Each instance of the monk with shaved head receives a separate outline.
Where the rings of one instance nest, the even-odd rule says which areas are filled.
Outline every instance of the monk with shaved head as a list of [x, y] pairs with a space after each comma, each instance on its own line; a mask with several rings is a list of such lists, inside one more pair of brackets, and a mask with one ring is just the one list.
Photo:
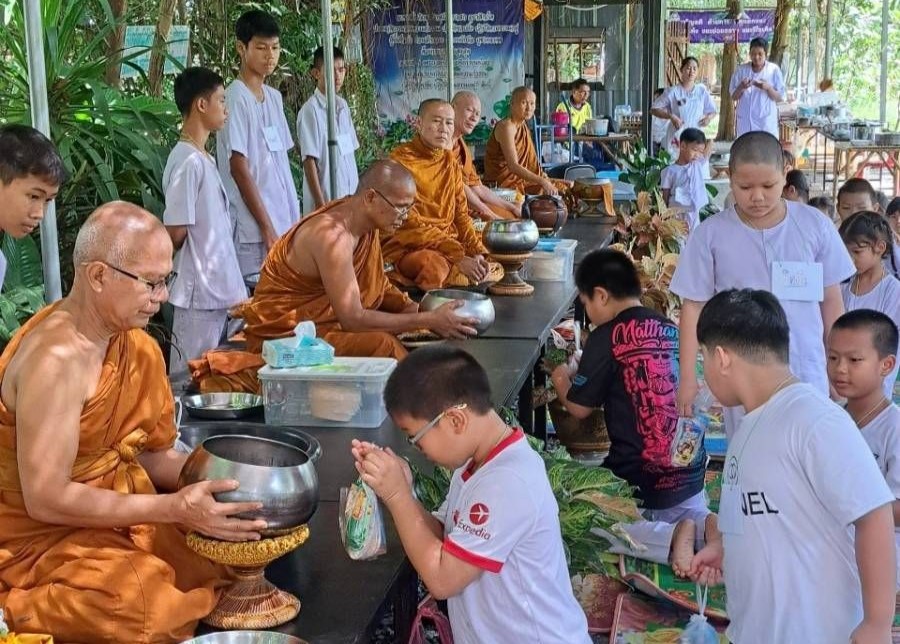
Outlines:
[[237, 488], [236, 481], [208, 481], [176, 490], [177, 478], [187, 455], [172, 449], [176, 436], [171, 393], [160, 347], [143, 329], [167, 297], [167, 285], [172, 267], [172, 244], [162, 222], [143, 209], [127, 203], [110, 203], [95, 210], [79, 232], [74, 253], [75, 277], [70, 295], [38, 312], [16, 334], [0, 357], [0, 603], [10, 628], [19, 633], [50, 633], [60, 642], [177, 642], [192, 636], [197, 621], [210, 613], [228, 579], [225, 570], [187, 549], [183, 527], [223, 540], [257, 540], [265, 521], [230, 518], [237, 513], [258, 511], [260, 503], [218, 503], [212, 494]]
[[487, 281], [497, 281], [502, 275], [502, 269], [484, 258], [486, 251], [474, 228], [467, 201], [461, 166], [449, 149], [454, 131], [455, 111], [448, 102], [438, 99], [427, 99], [419, 106], [417, 131], [413, 140], [394, 149], [390, 156], [410, 171], [416, 183], [415, 204], [408, 219], [400, 229], [384, 237], [384, 258], [392, 265], [391, 278], [402, 285], [413, 285], [425, 291], [446, 286], [468, 286]]
[[502, 199], [483, 184], [475, 169], [472, 152], [462, 137], [470, 135], [480, 121], [482, 108], [480, 98], [473, 92], [465, 90], [456, 93], [451, 102], [455, 115], [453, 136], [450, 149], [458, 161], [462, 169], [466, 196], [471, 216], [484, 220], [517, 218], [521, 216], [521, 205]]
[[[382, 160], [374, 163], [362, 177], [355, 195], [331, 203], [309, 215], [291, 229], [274, 245], [265, 262], [253, 298], [236, 313], [245, 320], [246, 352], [211, 352], [204, 359], [190, 363], [203, 391], [257, 391], [256, 371], [263, 363], [260, 356], [263, 340], [290, 336], [298, 322], [310, 320], [316, 324], [318, 336], [333, 346], [337, 356], [404, 358], [407, 351], [396, 337], [397, 333], [427, 328], [443, 336], [461, 338], [474, 333], [474, 320], [457, 316], [453, 311], [463, 303], [454, 301], [432, 312], [418, 312], [418, 306], [386, 278], [379, 234], [392, 234], [404, 225], [415, 199], [416, 185], [411, 174], [396, 161]], [[242, 369], [233, 368], [240, 362]]]

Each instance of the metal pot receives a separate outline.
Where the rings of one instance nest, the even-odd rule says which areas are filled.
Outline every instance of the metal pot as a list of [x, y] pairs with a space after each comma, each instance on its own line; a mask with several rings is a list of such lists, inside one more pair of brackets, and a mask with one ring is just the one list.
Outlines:
[[561, 197], [550, 195], [538, 195], [526, 198], [522, 208], [522, 219], [531, 219], [536, 223], [539, 229], [551, 229], [554, 234], [563, 226], [567, 219], [569, 213]]
[[243, 435], [273, 440], [285, 443], [302, 450], [314, 464], [322, 457], [322, 448], [320, 442], [313, 436], [295, 427], [285, 426], [274, 427], [252, 422], [232, 422], [200, 421], [187, 423], [179, 426], [179, 439], [188, 446], [190, 451], [202, 444], [204, 440], [213, 436]]
[[427, 292], [419, 304], [419, 311], [432, 311], [447, 303], [459, 300], [463, 301], [463, 305], [455, 310], [456, 314], [463, 317], [471, 317], [476, 319], [475, 329], [480, 334], [484, 333], [493, 323], [495, 319], [495, 311], [493, 303], [489, 296], [476, 292], [453, 289], [435, 289]]
[[850, 125], [850, 139], [857, 141], [870, 141], [873, 139], [874, 127], [864, 122], [855, 122]]
[[267, 521], [269, 527], [260, 534], [267, 536], [282, 534], [307, 523], [317, 508], [319, 496], [317, 475], [312, 460], [300, 449], [284, 442], [247, 435], [228, 435], [208, 437], [191, 453], [181, 471], [178, 482], [178, 488], [206, 480], [231, 479], [239, 481], [239, 488], [233, 491], [215, 494], [217, 501], [225, 503], [257, 501], [263, 503], [262, 509], [256, 512], [234, 515], [246, 519], [261, 518]]
[[900, 132], [883, 131], [874, 134], [873, 139], [876, 144], [886, 146], [900, 146]]
[[573, 191], [578, 198], [592, 200], [599, 200], [604, 198], [604, 186], [611, 184], [610, 179], [600, 178], [580, 178], [575, 180]]
[[531, 251], [537, 244], [539, 240], [539, 234], [538, 225], [530, 219], [514, 220], [498, 220], [487, 221], [482, 237], [484, 244], [491, 252], [500, 253], [519, 253]]

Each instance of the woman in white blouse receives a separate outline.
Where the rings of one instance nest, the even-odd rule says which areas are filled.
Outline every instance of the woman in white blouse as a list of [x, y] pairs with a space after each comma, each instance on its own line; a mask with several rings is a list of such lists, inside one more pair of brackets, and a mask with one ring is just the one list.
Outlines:
[[739, 65], [732, 76], [730, 83], [731, 98], [736, 101], [736, 136], [753, 131], [766, 131], [777, 137], [779, 136], [777, 103], [783, 100], [785, 89], [782, 73], [778, 65], [767, 61], [767, 42], [760, 38], [755, 38], [750, 43], [750, 62]]
[[670, 121], [663, 143], [673, 156], [678, 156], [679, 138], [682, 130], [689, 127], [702, 129], [710, 122], [717, 112], [707, 88], [701, 83], [696, 83], [700, 64], [697, 59], [689, 56], [684, 59], [681, 66], [681, 83], [667, 89], [661, 97], [653, 102], [651, 115]]

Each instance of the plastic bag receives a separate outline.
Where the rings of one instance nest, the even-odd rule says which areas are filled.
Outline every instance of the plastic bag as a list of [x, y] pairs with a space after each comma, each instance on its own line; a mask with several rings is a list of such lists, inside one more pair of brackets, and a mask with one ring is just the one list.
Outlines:
[[339, 519], [342, 542], [350, 558], [354, 560], [370, 560], [386, 553], [386, 535], [380, 506], [374, 491], [359, 478], [348, 488], [340, 488], [340, 506]]
[[708, 586], [701, 587], [697, 583], [696, 590], [696, 594], [698, 601], [698, 614], [692, 615], [687, 626], [681, 635], [679, 640], [679, 644], [719, 644], [719, 638], [717, 633], [712, 625], [708, 623], [704, 614], [707, 602], [708, 590]]
[[426, 644], [427, 640], [423, 622], [427, 620], [432, 622], [437, 633], [437, 641], [441, 644], [454, 644], [453, 637], [449, 620], [440, 610], [432, 595], [427, 595], [419, 605], [412, 627], [409, 644]]

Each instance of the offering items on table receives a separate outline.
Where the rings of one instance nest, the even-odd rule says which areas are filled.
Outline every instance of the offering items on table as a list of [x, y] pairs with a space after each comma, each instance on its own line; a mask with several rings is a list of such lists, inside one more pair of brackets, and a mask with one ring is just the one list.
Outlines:
[[508, 295], [523, 296], [532, 294], [535, 288], [523, 280], [519, 273], [525, 262], [531, 255], [531, 250], [537, 245], [539, 238], [539, 224], [526, 216], [527, 201], [523, 209], [523, 220], [490, 221], [483, 234], [484, 244], [490, 252], [490, 257], [503, 266], [504, 274], [501, 280], [488, 288], [489, 292], [496, 295]]

